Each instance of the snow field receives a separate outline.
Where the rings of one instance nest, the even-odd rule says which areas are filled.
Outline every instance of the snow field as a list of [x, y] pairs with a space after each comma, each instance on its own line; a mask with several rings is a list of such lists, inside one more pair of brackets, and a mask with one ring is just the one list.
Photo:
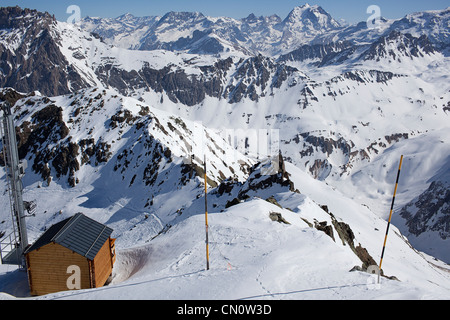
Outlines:
[[[300, 217], [310, 218], [314, 217], [325, 218], [327, 214], [309, 197], [302, 195], [291, 196], [282, 194], [277, 196], [282, 204], [294, 206], [293, 211], [281, 208], [261, 199], [254, 199], [228, 209], [221, 213], [215, 212], [209, 213], [210, 233], [210, 253], [211, 269], [206, 271], [204, 215], [199, 213], [179, 222], [147, 244], [135, 246], [130, 242], [128, 248], [119, 249], [112, 284], [100, 289], [51, 294], [38, 299], [150, 299], [171, 300], [186, 299], [190, 300], [279, 299], [380, 299], [390, 298], [409, 299], [441, 299], [448, 296], [450, 277], [448, 273], [436, 271], [431, 282], [428, 263], [414, 251], [393, 231], [385, 260], [386, 272], [389, 276], [394, 269], [401, 282], [382, 278], [382, 284], [377, 286], [375, 276], [362, 272], [348, 272], [352, 267], [362, 263], [347, 246], [343, 246], [339, 238], [335, 242], [324, 233], [309, 227]], [[290, 225], [272, 221], [269, 217], [270, 212], [279, 212]], [[405, 260], [395, 263], [396, 258], [388, 252], [402, 252], [408, 260], [408, 266], [404, 266]], [[359, 234], [358, 229], [352, 224], [355, 233]]]

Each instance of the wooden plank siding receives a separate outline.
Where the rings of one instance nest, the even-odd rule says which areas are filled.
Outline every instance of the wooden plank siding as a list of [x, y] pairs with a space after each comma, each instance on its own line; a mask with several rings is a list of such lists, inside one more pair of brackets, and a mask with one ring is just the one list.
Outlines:
[[31, 295], [42, 295], [62, 291], [67, 291], [67, 279], [72, 275], [67, 273], [68, 267], [74, 265], [80, 267], [81, 273], [81, 289], [90, 289], [89, 264], [86, 258], [58, 244], [51, 243], [29, 253], [26, 256], [29, 282]]
[[58, 244], [54, 243], [50, 243], [26, 254], [28, 277], [31, 295], [36, 296], [57, 292], [70, 290], [67, 286], [67, 280], [73, 274], [67, 273], [68, 267], [74, 265], [79, 266], [81, 273], [81, 289], [85, 289], [102, 287], [112, 273], [115, 258], [114, 249], [114, 239], [109, 238], [103, 245], [95, 257], [93, 261]]
[[112, 272], [111, 255], [110, 239], [107, 240], [99, 251], [94, 259], [93, 267], [94, 269], [95, 281], [94, 288], [102, 287], [106, 282]]

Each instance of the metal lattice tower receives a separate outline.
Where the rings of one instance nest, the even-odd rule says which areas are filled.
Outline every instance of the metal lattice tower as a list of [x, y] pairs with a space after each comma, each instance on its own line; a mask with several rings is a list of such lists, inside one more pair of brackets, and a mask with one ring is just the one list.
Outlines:
[[25, 204], [23, 200], [23, 189], [22, 180], [26, 166], [26, 162], [20, 162], [19, 159], [14, 120], [9, 102], [5, 101], [1, 108], [3, 112], [0, 123], [0, 132], [2, 136], [3, 152], [11, 212], [12, 217], [13, 231], [0, 242], [0, 255], [2, 264], [16, 264], [22, 267], [26, 266], [23, 254], [28, 245], [27, 229], [25, 219]]

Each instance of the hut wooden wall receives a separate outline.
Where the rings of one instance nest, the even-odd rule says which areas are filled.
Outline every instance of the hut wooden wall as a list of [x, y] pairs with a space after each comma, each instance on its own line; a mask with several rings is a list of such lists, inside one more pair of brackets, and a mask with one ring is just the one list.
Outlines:
[[81, 268], [81, 289], [86, 289], [90, 288], [90, 273], [88, 260], [84, 257], [58, 244], [51, 243], [42, 247], [27, 254], [27, 261], [28, 273], [31, 295], [41, 295], [61, 291], [67, 291], [67, 279], [72, 275], [67, 273], [68, 266], [75, 265]]
[[93, 272], [95, 276], [95, 280], [94, 287], [98, 288], [104, 285], [111, 274], [113, 269], [111, 249], [111, 245], [110, 243], [111, 239], [108, 239], [99, 251], [94, 259], [94, 263], [93, 264], [94, 268]]

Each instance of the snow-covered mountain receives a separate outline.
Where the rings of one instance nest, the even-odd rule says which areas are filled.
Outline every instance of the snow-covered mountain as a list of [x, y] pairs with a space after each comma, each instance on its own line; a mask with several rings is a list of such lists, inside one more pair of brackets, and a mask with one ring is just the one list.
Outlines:
[[81, 23], [81, 27], [85, 30], [97, 33], [109, 43], [126, 48], [144, 50], [164, 49], [197, 53], [215, 54], [226, 51], [241, 51], [247, 53], [260, 53], [273, 55], [291, 50], [300, 44], [309, 42], [317, 36], [333, 30], [341, 29], [341, 25], [319, 6], [306, 4], [293, 9], [283, 21], [278, 15], [256, 17], [253, 13], [241, 20], [225, 17], [208, 17], [199, 12], [170, 12], [161, 17], [153, 17], [137, 18], [129, 14], [114, 19], [86, 18]]
[[[54, 184], [45, 191], [54, 195], [50, 204], [43, 199], [40, 205], [54, 208], [56, 204], [66, 204], [63, 212], [43, 213], [50, 221], [56, 221], [67, 211], [80, 209], [99, 220], [115, 227], [119, 250], [111, 284], [101, 289], [54, 293], [36, 299], [187, 299], [296, 299], [438, 299], [448, 296], [448, 266], [414, 250], [397, 228], [393, 227], [383, 270], [385, 276], [379, 286], [375, 276], [362, 271], [379, 258], [379, 239], [383, 239], [386, 222], [365, 207], [358, 204], [322, 181], [316, 180], [302, 170], [288, 163], [284, 163], [276, 169], [274, 165], [280, 159], [276, 157], [253, 167], [244, 183], [227, 181], [209, 192], [210, 248], [211, 269], [205, 272], [203, 197], [200, 193], [196, 199], [191, 198], [195, 183], [190, 183], [191, 190], [184, 190], [184, 195], [190, 195], [182, 211], [166, 216], [170, 223], [165, 226], [158, 218], [168, 205], [151, 214], [146, 211], [138, 213], [133, 202], [124, 198], [115, 205], [100, 204], [99, 198], [80, 188], [72, 189], [70, 196]], [[9, 272], [0, 285], [1, 290], [20, 297], [27, 296], [27, 282], [25, 273]], [[29, 187], [25, 192], [45, 194], [40, 190]], [[42, 219], [29, 220], [33, 230]], [[171, 190], [178, 193], [176, 202], [180, 204], [182, 191]], [[0, 298], [9, 299], [10, 295], [0, 294]], [[91, 199], [98, 199], [92, 207]], [[173, 196], [165, 202], [173, 202]]]
[[376, 28], [367, 28], [367, 23], [363, 22], [353, 25], [346, 26], [340, 29], [329, 32], [316, 38], [314, 42], [323, 44], [347, 40], [356, 45], [360, 45], [372, 43], [378, 39], [381, 35], [386, 36], [395, 31], [405, 34], [410, 34], [415, 37], [427, 36], [433, 44], [433, 45], [441, 50], [445, 50], [449, 45], [449, 33], [448, 28], [450, 16], [450, 7], [443, 10], [434, 10], [409, 14], [401, 19], [393, 20], [388, 20], [381, 17], [380, 22]]
[[81, 21], [80, 25], [84, 30], [97, 33], [108, 43], [124, 48], [144, 50], [164, 49], [194, 53], [216, 54], [222, 52], [233, 52], [237, 51], [254, 54], [259, 53], [270, 56], [285, 54], [297, 49], [302, 45], [326, 45], [339, 42], [346, 41], [355, 46], [372, 43], [382, 36], [387, 36], [394, 31], [412, 35], [416, 37], [427, 36], [433, 44], [441, 50], [447, 50], [450, 43], [448, 30], [450, 13], [449, 8], [439, 11], [429, 11], [410, 14], [401, 19], [395, 20], [388, 20], [381, 18], [378, 28], [367, 28], [366, 21], [353, 25], [342, 25], [320, 6], [307, 4], [294, 8], [284, 20], [276, 15], [264, 17], [258, 17], [251, 13], [247, 18], [236, 19], [225, 17], [210, 17], [198, 12], [194, 13], [184, 12], [170, 12], [161, 17], [146, 17], [140, 18], [127, 14], [114, 19], [86, 18]]
[[[204, 153], [208, 160], [209, 211], [215, 221], [216, 259], [226, 259], [239, 282], [247, 274], [258, 286], [244, 281], [241, 292], [229, 287], [215, 298], [280, 297], [277, 293], [299, 291], [298, 287], [324, 286], [330, 280], [338, 289], [321, 297], [382, 297], [390, 294], [401, 297], [438, 297], [449, 293], [448, 265], [415, 250], [419, 249], [448, 263], [448, 183], [450, 87], [448, 67], [448, 10], [412, 14], [398, 21], [387, 21], [377, 30], [356, 26], [342, 26], [319, 6], [296, 7], [287, 18], [249, 16], [241, 20], [207, 17], [200, 13], [171, 12], [161, 17], [138, 18], [127, 14], [115, 19], [87, 18], [79, 26], [56, 21], [50, 14], [17, 8], [0, 8], [0, 100], [8, 99], [14, 105], [20, 156], [29, 162], [24, 181], [26, 201], [36, 200], [39, 215], [29, 219], [30, 237], [34, 240], [46, 227], [80, 211], [113, 227], [121, 255], [114, 284], [144, 282], [169, 276], [171, 271], [180, 276], [179, 286], [196, 287], [198, 263], [193, 260], [202, 253], [198, 235], [186, 242], [187, 234], [198, 233], [204, 206], [202, 179]], [[348, 273], [355, 265], [362, 270], [378, 262], [400, 155], [406, 155], [394, 219], [393, 245], [384, 272], [403, 281], [399, 284], [386, 280], [384, 290], [367, 291], [368, 274]], [[332, 269], [313, 253], [333, 253], [339, 269], [335, 277], [328, 277]], [[365, 289], [353, 295], [335, 280], [343, 278], [354, 288], [363, 280]], [[162, 290], [148, 298], [183, 298], [184, 290], [178, 293]], [[307, 258], [302, 272], [289, 265], [297, 255]], [[0, 214], [0, 234], [10, 226], [8, 210]], [[286, 278], [273, 279], [280, 268], [298, 280], [291, 286]], [[301, 280], [304, 270], [322, 269], [311, 281]], [[226, 275], [218, 268], [212, 277], [225, 284]], [[254, 250], [254, 254], [238, 254], [233, 248]], [[303, 246], [288, 243], [297, 234]], [[267, 256], [262, 270], [255, 261]], [[185, 283], [180, 275], [194, 273]], [[6, 192], [0, 201], [8, 208]], [[133, 298], [133, 293], [125, 289], [127, 298]], [[4, 174], [0, 185], [7, 189]], [[158, 263], [148, 255], [158, 255]], [[405, 260], [413, 265], [405, 269]]]
[[[101, 35], [104, 39], [110, 41], [116, 45], [127, 48], [133, 49], [137, 48], [133, 42], [131, 34], [137, 35], [146, 33], [148, 26], [152, 25], [158, 21], [161, 17], [136, 17], [128, 13], [115, 18], [102, 18], [88, 17], [82, 20], [83, 29], [88, 30], [91, 32]], [[126, 42], [127, 40], [132, 42]]]
[[70, 92], [88, 86], [88, 84], [68, 62], [58, 46], [59, 38], [52, 31], [57, 25], [56, 21], [50, 14], [37, 12], [36, 10], [22, 9], [18, 7], [0, 8], [0, 76], [0, 87], [12, 87], [24, 92], [30, 92], [38, 89], [49, 96]]

